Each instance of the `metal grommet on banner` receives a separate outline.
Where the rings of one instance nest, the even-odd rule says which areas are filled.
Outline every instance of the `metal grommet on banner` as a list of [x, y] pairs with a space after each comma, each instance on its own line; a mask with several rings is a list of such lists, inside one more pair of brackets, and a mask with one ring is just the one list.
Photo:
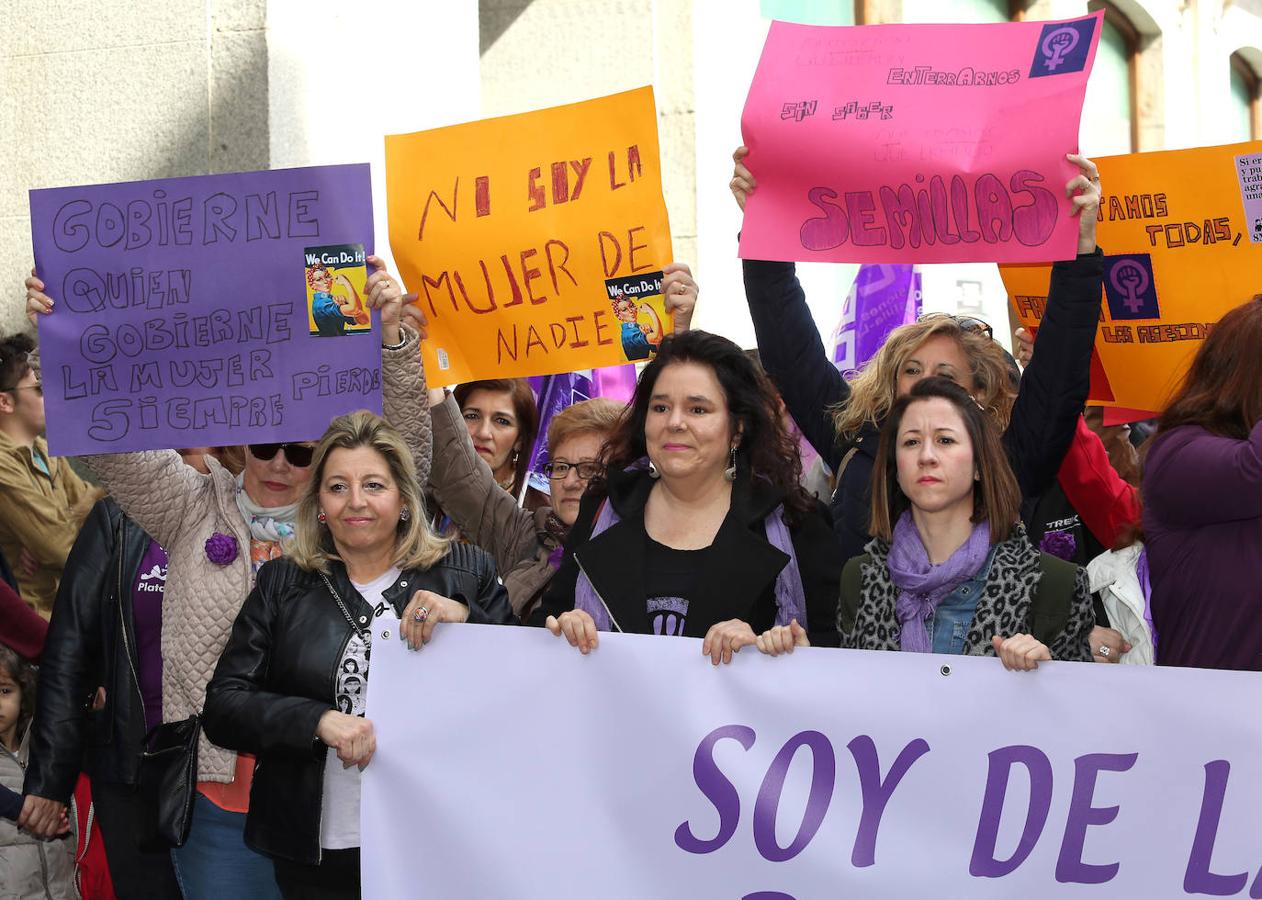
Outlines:
[[940, 674], [943, 676], [949, 676], [951, 673], [951, 665], [945, 664], [940, 667]]
[[381, 637], [385, 640], [389, 640], [390, 636], [390, 630], [382, 630]]

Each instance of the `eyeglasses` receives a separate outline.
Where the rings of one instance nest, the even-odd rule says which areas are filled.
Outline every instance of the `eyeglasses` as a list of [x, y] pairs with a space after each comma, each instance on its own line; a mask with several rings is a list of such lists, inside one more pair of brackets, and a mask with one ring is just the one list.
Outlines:
[[315, 448], [309, 445], [294, 443], [269, 443], [265, 444], [254, 444], [248, 445], [249, 452], [256, 458], [262, 461], [270, 461], [276, 456], [277, 452], [283, 450], [286, 461], [293, 466], [303, 468], [307, 467], [311, 464]]
[[37, 396], [43, 396], [44, 393], [42, 383], [37, 383], [33, 385], [22, 385], [13, 387], [8, 389], [4, 389], [4, 392], [16, 392], [22, 390], [31, 390], [35, 391]]
[[571, 470], [575, 470], [580, 480], [587, 481], [603, 472], [604, 468], [601, 463], [592, 461], [573, 464], [565, 462], [548, 462], [543, 468], [543, 472], [549, 480], [563, 481], [568, 475]]
[[953, 315], [948, 313], [938, 312], [932, 312], [918, 316], [917, 323], [942, 319], [949, 319], [955, 322], [962, 330], [976, 332], [983, 334], [988, 338], [993, 339], [993, 329], [989, 324], [982, 320], [974, 317]]

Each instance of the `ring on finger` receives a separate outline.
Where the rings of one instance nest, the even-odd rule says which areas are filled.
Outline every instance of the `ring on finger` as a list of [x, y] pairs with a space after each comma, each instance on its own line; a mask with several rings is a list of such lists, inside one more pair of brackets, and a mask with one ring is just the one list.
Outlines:
[[425, 622], [429, 615], [429, 608], [421, 607], [414, 611], [413, 616], [414, 621], [421, 623]]

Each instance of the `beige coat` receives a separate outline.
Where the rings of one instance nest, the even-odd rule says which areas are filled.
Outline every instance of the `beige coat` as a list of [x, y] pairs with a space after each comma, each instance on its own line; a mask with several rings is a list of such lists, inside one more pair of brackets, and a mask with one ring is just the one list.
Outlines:
[[537, 604], [555, 571], [547, 560], [559, 543], [544, 528], [552, 508], [544, 507], [532, 512], [519, 507], [513, 496], [498, 485], [488, 465], [475, 451], [454, 396], [449, 396], [444, 402], [431, 409], [434, 447], [429, 489], [443, 509], [459, 527], [464, 537], [492, 554], [509, 595], [514, 613], [524, 620]]
[[[75, 814], [72, 807], [69, 811], [72, 828], [70, 834], [45, 841], [19, 830], [14, 822], [0, 818], [0, 900], [78, 900], [74, 879], [76, 841], [74, 831]], [[0, 784], [21, 794], [29, 750], [30, 729], [26, 728], [17, 754], [0, 745]]]
[[[235, 477], [209, 457], [210, 475], [203, 475], [185, 464], [174, 450], [91, 456], [84, 458], [126, 513], [168, 551], [169, 561], [163, 606], [161, 646], [163, 661], [163, 721], [178, 721], [202, 710], [206, 688], [239, 610], [252, 587], [249, 528], [237, 506]], [[398, 429], [412, 451], [421, 479], [428, 475], [431, 439], [423, 371], [420, 365], [417, 336], [409, 330], [403, 349], [382, 351], [383, 410], [386, 419]], [[226, 783], [233, 781], [236, 753], [210, 744], [203, 734], [199, 750], [198, 780]], [[211, 562], [204, 551], [207, 540], [216, 532], [235, 536], [239, 550], [236, 559], [224, 566]]]
[[[64, 458], [48, 458], [47, 443], [40, 436], [34, 445], [48, 462], [51, 475], [47, 475], [35, 465], [30, 448], [16, 443], [0, 432], [0, 550], [17, 574], [21, 594], [45, 619], [49, 618], [66, 559], [88, 509], [100, 494], [79, 478]], [[30, 579], [18, 572], [19, 555], [24, 547], [39, 562], [39, 568]]]

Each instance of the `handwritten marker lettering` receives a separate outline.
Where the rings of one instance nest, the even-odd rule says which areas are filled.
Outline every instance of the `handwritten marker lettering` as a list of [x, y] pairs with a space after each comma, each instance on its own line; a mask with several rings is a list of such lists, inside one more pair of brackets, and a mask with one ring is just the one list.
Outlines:
[[1042, 54], [1047, 59], [1046, 68], [1050, 71], [1054, 71], [1061, 65], [1065, 58], [1078, 44], [1080, 38], [1077, 30], [1071, 27], [1063, 27], [1052, 32], [1042, 41]]

